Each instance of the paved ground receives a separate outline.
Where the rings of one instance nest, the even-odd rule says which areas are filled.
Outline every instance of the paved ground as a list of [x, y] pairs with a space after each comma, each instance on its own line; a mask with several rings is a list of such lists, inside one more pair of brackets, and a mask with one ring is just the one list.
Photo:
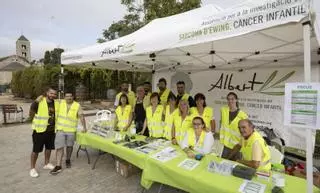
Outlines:
[[[40, 154], [37, 164], [37, 168], [40, 175], [38, 178], [33, 178], [29, 177], [31, 142], [31, 134], [32, 132], [29, 124], [22, 124], [24, 125], [19, 125], [4, 127], [0, 127], [1, 132], [0, 139], [0, 149], [1, 154], [0, 161], [0, 193], [18, 193], [22, 192], [27, 193], [53, 193], [76, 192], [82, 193], [101, 192], [119, 192], [123, 193], [136, 192], [141, 192], [142, 190], [140, 183], [141, 174], [134, 175], [126, 179], [115, 172], [114, 163], [110, 155], [103, 155], [97, 164], [95, 171], [91, 169], [91, 165], [87, 165], [87, 160], [84, 152], [80, 152], [79, 158], [76, 158], [74, 153], [71, 160], [73, 165], [71, 169], [64, 169], [63, 172], [56, 176], [50, 175], [48, 171], [42, 169], [44, 161], [44, 155]], [[152, 188], [145, 192], [157, 192], [160, 184], [154, 184]], [[162, 192], [176, 192], [178, 191], [165, 185]], [[93, 150], [89, 151], [92, 160], [96, 157], [97, 152]]]
[[[63, 172], [56, 176], [49, 175], [49, 171], [42, 169], [44, 161], [44, 155], [40, 153], [37, 165], [37, 169], [40, 175], [38, 178], [32, 178], [29, 176], [30, 164], [30, 155], [32, 147], [31, 134], [32, 132], [30, 124], [14, 124], [6, 126], [2, 126], [2, 111], [0, 114], [0, 150], [1, 154], [0, 159], [0, 193], [66, 193], [68, 192], [83, 193], [113, 192], [126, 193], [142, 192], [142, 187], [140, 185], [141, 173], [132, 176], [126, 179], [115, 172], [113, 158], [109, 155], [102, 156], [96, 166], [95, 170], [91, 170], [91, 165], [88, 165], [86, 156], [84, 152], [80, 152], [79, 158], [75, 158], [75, 150], [71, 160], [73, 165], [71, 169], [64, 169]], [[31, 103], [20, 100], [13, 100], [11, 96], [0, 96], [0, 104], [16, 104], [24, 109], [24, 117], [27, 117], [29, 109]], [[164, 186], [161, 192], [165, 193], [172, 192], [177, 192], [177, 190], [168, 186]], [[158, 192], [160, 184], [154, 184], [151, 189], [144, 192], [149, 193]], [[91, 160], [95, 159], [97, 155], [97, 150], [89, 150]], [[55, 163], [54, 158], [54, 151], [51, 159], [53, 164]]]

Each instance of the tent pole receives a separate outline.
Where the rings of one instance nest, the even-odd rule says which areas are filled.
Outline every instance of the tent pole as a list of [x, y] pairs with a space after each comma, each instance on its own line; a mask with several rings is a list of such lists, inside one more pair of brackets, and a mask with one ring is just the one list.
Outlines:
[[[306, 21], [308, 22], [303, 23], [303, 28], [304, 48], [304, 80], [307, 84], [311, 82], [311, 61], [310, 32], [311, 25], [310, 21]], [[307, 191], [308, 193], [312, 193], [313, 191], [313, 168], [312, 141], [312, 129], [310, 129], [312, 128], [306, 129], [306, 143], [307, 148], [306, 152], [307, 168]]]

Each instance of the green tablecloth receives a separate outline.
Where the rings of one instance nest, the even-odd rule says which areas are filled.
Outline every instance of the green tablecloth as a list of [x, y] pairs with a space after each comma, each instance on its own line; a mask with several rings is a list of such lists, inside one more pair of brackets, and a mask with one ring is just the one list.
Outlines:
[[[88, 146], [117, 156], [129, 162], [143, 170], [141, 181], [141, 185], [146, 188], [149, 189], [154, 182], [165, 184], [193, 193], [216, 192], [222, 193], [227, 192], [233, 193], [238, 191], [239, 187], [243, 183], [243, 179], [232, 176], [226, 176], [215, 173], [208, 172], [207, 167], [211, 160], [223, 160], [213, 155], [206, 156], [194, 170], [190, 171], [178, 167], [178, 164], [188, 157], [185, 154], [178, 146], [174, 146], [181, 155], [167, 162], [163, 163], [150, 157], [143, 153], [112, 143], [113, 139], [108, 139], [89, 133], [77, 133], [77, 144]], [[286, 175], [286, 181], [285, 192], [292, 193], [299, 193], [306, 192], [306, 180], [291, 176]], [[267, 188], [265, 192], [271, 192], [272, 186], [271, 178], [269, 182], [255, 178], [253, 180], [267, 185]], [[144, 136], [137, 136], [136, 140], [143, 140]], [[314, 190], [320, 192], [316, 187]]]
[[[211, 160], [221, 161], [224, 160], [213, 155], [205, 156], [198, 166], [192, 171], [187, 171], [177, 166], [182, 161], [188, 157], [184, 154], [176, 158], [165, 163], [161, 163], [161, 162], [154, 159], [148, 159], [147, 163], [142, 175], [141, 184], [144, 187], [148, 189], [150, 188], [153, 182], [157, 182], [175, 187], [191, 193], [217, 192], [220, 193], [232, 193], [237, 192], [244, 180], [240, 178], [232, 176], [227, 176], [216, 173], [209, 172], [207, 168]], [[290, 193], [299, 193], [306, 192], [306, 180], [292, 176], [286, 175], [284, 191]], [[272, 188], [272, 180], [267, 181], [254, 177], [253, 181], [256, 181], [267, 185], [266, 192], [271, 192]], [[313, 192], [320, 192], [320, 190], [315, 187]]]
[[[109, 153], [119, 157], [127, 161], [141, 169], [144, 169], [147, 156], [147, 155], [128, 148], [121, 145], [115, 144], [113, 143], [114, 139], [107, 139], [97, 135], [90, 133], [84, 133], [78, 132], [77, 135], [76, 140], [79, 145], [82, 145], [101, 150], [101, 151]], [[136, 140], [143, 140], [146, 138], [143, 136], [136, 136]]]

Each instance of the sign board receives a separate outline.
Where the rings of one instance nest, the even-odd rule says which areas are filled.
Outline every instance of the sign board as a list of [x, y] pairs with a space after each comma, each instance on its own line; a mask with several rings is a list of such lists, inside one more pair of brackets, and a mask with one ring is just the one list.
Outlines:
[[311, 129], [315, 128], [320, 129], [320, 83], [286, 83], [285, 86], [285, 95], [284, 118], [284, 124], [290, 126], [311, 128]]

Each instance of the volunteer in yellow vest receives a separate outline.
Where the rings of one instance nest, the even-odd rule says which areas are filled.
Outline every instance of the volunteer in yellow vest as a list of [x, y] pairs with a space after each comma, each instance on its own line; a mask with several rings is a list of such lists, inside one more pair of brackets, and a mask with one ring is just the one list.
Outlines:
[[192, 97], [193, 96], [191, 96], [185, 92], [185, 82], [183, 81], [178, 81], [176, 85], [177, 85], [177, 98], [178, 104], [180, 100], [187, 100], [189, 104], [190, 109], [191, 107], [195, 107], [196, 106], [194, 101]]
[[56, 115], [58, 108], [58, 104], [54, 100], [57, 95], [57, 91], [51, 87], [46, 90], [45, 98], [41, 96], [33, 102], [30, 108], [29, 116], [32, 121], [32, 126], [33, 132], [32, 136], [33, 148], [31, 155], [31, 168], [29, 173], [31, 177], [38, 177], [39, 175], [35, 167], [38, 156], [45, 146], [45, 159], [44, 161], [45, 165], [43, 168], [51, 171], [54, 167], [50, 162], [51, 150], [55, 149], [54, 145], [55, 135], [55, 131]]
[[166, 106], [165, 113], [164, 129], [164, 133], [163, 137], [169, 140], [171, 140], [172, 139], [171, 134], [172, 134], [173, 120], [175, 114], [178, 113], [177, 106], [176, 98], [174, 94], [170, 94], [168, 98], [168, 102]]
[[[220, 136], [220, 141], [224, 146], [221, 158], [226, 158], [235, 145], [239, 143], [241, 136], [238, 127], [238, 122], [243, 119], [247, 119], [248, 117], [246, 113], [239, 109], [238, 98], [236, 94], [232, 92], [230, 92], [227, 96], [227, 100], [228, 106], [225, 106], [221, 108]], [[236, 155], [240, 157], [240, 154]]]
[[214, 112], [213, 108], [207, 106], [206, 104], [206, 100], [205, 96], [201, 93], [197, 93], [195, 96], [196, 107], [192, 107], [190, 110], [193, 115], [202, 117], [208, 130], [212, 132], [213, 133], [215, 132], [215, 128], [216, 126], [214, 116]]
[[188, 130], [185, 135], [183, 140], [180, 145], [181, 149], [183, 149], [186, 153], [189, 158], [195, 158], [195, 154], [199, 154], [203, 155], [208, 154], [211, 152], [213, 146], [214, 140], [212, 132], [207, 130], [206, 127], [204, 120], [200, 117], [195, 117], [192, 122], [193, 126], [193, 128]]
[[126, 94], [128, 98], [128, 103], [132, 106], [130, 107], [134, 107], [135, 99], [135, 93], [131, 91], [129, 91], [129, 88], [128, 83], [124, 82], [121, 85], [121, 91], [117, 94], [115, 99], [114, 106], [117, 107], [119, 103], [120, 99], [120, 97], [122, 94]]
[[145, 97], [150, 104], [150, 97], [152, 93], [152, 87], [150, 82], [146, 81], [146, 83], [145, 81], [143, 85], [145, 93]]
[[160, 104], [164, 106], [167, 104], [168, 97], [170, 93], [174, 94], [170, 91], [171, 90], [167, 88], [167, 84], [166, 79], [162, 78], [160, 78], [158, 82], [158, 86], [159, 90], [158, 92], [160, 97]]
[[82, 132], [86, 132], [86, 124], [83, 112], [81, 108], [79, 103], [74, 100], [73, 92], [69, 91], [66, 91], [64, 100], [59, 100], [59, 109], [57, 114], [56, 125], [56, 136], [55, 140], [56, 156], [56, 165], [54, 169], [50, 171], [50, 174], [55, 175], [61, 172], [62, 168], [62, 160], [64, 153], [64, 149], [66, 146], [66, 168], [71, 168], [71, 160], [70, 160], [73, 150], [73, 146], [76, 138], [76, 134], [78, 126], [78, 121], [80, 120], [82, 124], [83, 128]]
[[[133, 118], [136, 128], [136, 132], [139, 133], [142, 131], [146, 116], [146, 109], [149, 105], [150, 107], [150, 98], [147, 98], [145, 95], [145, 91], [143, 86], [138, 86], [136, 90], [137, 96], [134, 108]], [[145, 132], [143, 135], [148, 136], [148, 133]]]
[[116, 109], [116, 119], [117, 117], [116, 125], [117, 129], [118, 129], [121, 131], [128, 131], [128, 129], [130, 129], [132, 122], [133, 117], [132, 108], [130, 104], [129, 106], [128, 98], [126, 94], [122, 94], [120, 97], [119, 103], [117, 108]]
[[192, 128], [192, 123], [193, 115], [190, 113], [189, 108], [188, 101], [186, 100], [181, 100], [179, 103], [178, 108], [179, 108], [178, 112], [174, 114], [173, 118], [172, 137], [172, 143], [176, 145], [181, 143], [185, 134], [188, 130]]
[[270, 162], [271, 156], [269, 148], [263, 138], [259, 133], [254, 130], [254, 126], [251, 121], [247, 119], [244, 119], [239, 121], [239, 129], [242, 137], [239, 144], [236, 145], [232, 150], [228, 156], [228, 159], [234, 159], [234, 156], [240, 151], [242, 155], [242, 159], [237, 159], [236, 161], [247, 166], [254, 168], [260, 171], [270, 171], [271, 167], [271, 163]]
[[159, 94], [155, 92], [156, 93], [152, 93], [150, 98], [151, 106], [147, 107], [146, 112], [146, 118], [144, 124], [143, 129], [140, 134], [143, 134], [145, 131], [148, 126], [149, 133], [149, 136], [152, 137], [158, 138], [163, 137], [164, 129], [163, 125], [164, 115], [164, 106], [159, 104], [160, 99]]

